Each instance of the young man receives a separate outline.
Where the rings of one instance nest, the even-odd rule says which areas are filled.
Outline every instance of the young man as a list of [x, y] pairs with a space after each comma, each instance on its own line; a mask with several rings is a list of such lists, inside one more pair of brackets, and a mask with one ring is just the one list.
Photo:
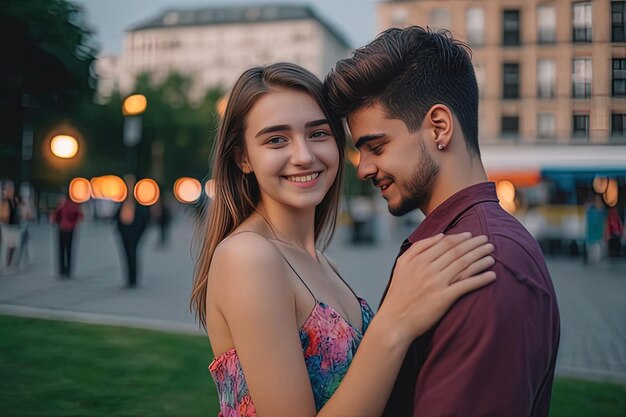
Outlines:
[[384, 414], [389, 417], [488, 416], [548, 416], [560, 331], [558, 307], [552, 283], [541, 252], [536, 242], [519, 222], [500, 207], [493, 182], [488, 182], [480, 157], [478, 142], [478, 90], [469, 48], [446, 32], [433, 33], [419, 27], [386, 30], [369, 44], [357, 50], [352, 57], [338, 62], [325, 81], [329, 103], [347, 122], [354, 145], [360, 152], [358, 175], [362, 180], [371, 180], [387, 201], [390, 213], [399, 216], [419, 207], [427, 217], [402, 246], [401, 254], [414, 242], [441, 232], [486, 234], [494, 245], [496, 282], [461, 298], [432, 330], [416, 340], [408, 351]]

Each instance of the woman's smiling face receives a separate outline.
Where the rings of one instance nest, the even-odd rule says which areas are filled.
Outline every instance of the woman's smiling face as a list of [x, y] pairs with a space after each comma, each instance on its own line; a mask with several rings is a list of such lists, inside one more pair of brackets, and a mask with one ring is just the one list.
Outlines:
[[242, 160], [242, 169], [254, 175], [259, 185], [262, 201], [273, 200], [281, 204], [295, 208], [313, 208], [321, 202], [335, 180], [338, 171], [339, 159], [339, 150], [327, 119], [317, 102], [305, 92], [282, 88], [277, 88], [260, 97], [249, 112], [246, 119], [245, 138], [245, 150]]

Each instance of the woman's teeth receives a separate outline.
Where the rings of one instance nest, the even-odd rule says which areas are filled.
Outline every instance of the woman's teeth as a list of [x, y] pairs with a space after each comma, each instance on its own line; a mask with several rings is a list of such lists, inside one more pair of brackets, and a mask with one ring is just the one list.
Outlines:
[[304, 176], [288, 176], [287, 179], [294, 182], [306, 182], [311, 181], [319, 176], [319, 172], [317, 173], [316, 173]]

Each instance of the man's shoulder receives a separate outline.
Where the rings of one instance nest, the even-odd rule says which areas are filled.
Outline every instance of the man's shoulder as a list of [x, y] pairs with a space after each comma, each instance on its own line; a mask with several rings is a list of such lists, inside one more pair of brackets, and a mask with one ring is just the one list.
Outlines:
[[516, 276], [549, 277], [543, 254], [537, 242], [524, 226], [513, 216], [500, 207], [498, 203], [483, 203], [475, 206], [467, 212], [448, 231], [452, 233], [456, 233], [468, 231], [475, 235], [483, 234], [488, 236], [490, 242], [494, 244], [495, 248], [493, 255], [496, 260], [496, 268], [503, 269], [504, 273], [511, 274]]

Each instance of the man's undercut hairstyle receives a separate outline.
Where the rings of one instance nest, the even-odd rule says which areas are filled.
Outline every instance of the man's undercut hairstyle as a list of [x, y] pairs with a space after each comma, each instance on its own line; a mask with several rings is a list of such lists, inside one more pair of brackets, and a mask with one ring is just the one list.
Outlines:
[[379, 103], [389, 116], [403, 121], [411, 132], [417, 131], [428, 111], [435, 104], [445, 104], [459, 120], [468, 151], [480, 156], [478, 141], [478, 87], [471, 59], [471, 50], [467, 44], [454, 38], [448, 30], [434, 32], [429, 28], [413, 26], [404, 29], [394, 28], [384, 31], [373, 41], [355, 51], [352, 57], [340, 60], [325, 78], [326, 97], [331, 109], [342, 117], [348, 117], [350, 113]]

